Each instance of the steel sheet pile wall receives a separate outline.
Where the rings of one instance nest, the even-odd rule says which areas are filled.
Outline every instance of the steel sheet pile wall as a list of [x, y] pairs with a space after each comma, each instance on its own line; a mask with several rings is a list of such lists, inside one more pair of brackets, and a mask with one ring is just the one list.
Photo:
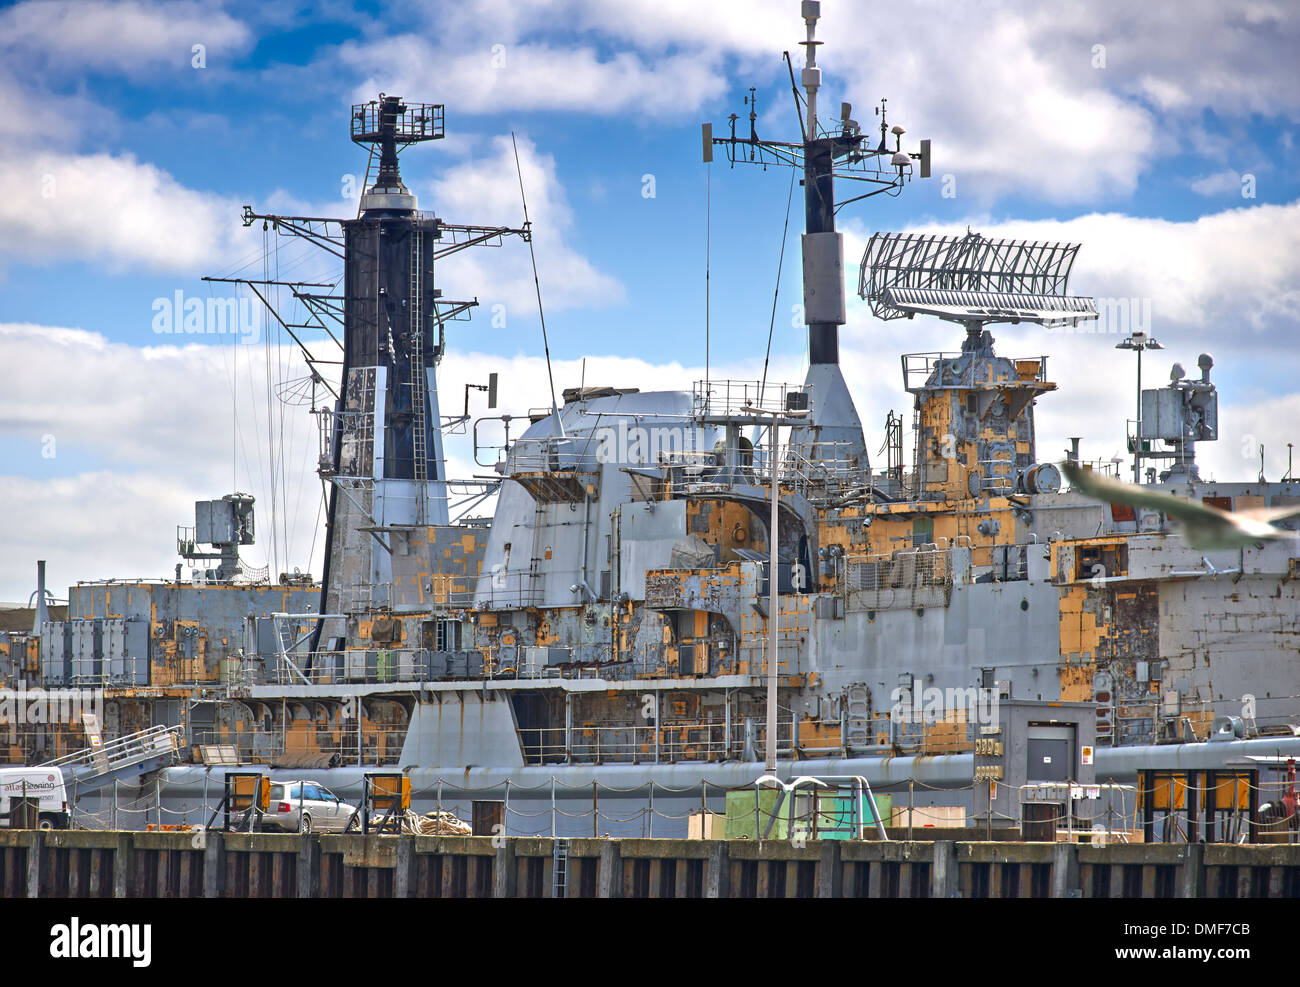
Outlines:
[[554, 842], [543, 838], [509, 839], [498, 847], [487, 837], [346, 836], [155, 833], [0, 831], [0, 897], [327, 897], [576, 897], [880, 897], [982, 897], [1215, 898], [1300, 896], [1300, 845], [1108, 845], [951, 842], [810, 842], [800, 848], [784, 841], [620, 840], [576, 839], [567, 841], [566, 879], [556, 887]]

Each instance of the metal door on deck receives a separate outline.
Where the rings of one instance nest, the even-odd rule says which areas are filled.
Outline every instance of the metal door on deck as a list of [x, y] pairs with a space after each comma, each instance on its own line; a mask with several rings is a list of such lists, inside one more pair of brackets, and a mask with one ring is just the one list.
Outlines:
[[1026, 751], [1027, 762], [1026, 782], [1065, 782], [1074, 780], [1074, 730], [1073, 726], [1029, 724]]

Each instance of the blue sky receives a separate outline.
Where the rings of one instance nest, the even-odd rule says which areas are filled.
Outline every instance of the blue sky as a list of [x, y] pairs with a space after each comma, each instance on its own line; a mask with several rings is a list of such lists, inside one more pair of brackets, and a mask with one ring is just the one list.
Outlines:
[[[789, 186], [788, 171], [701, 163], [699, 125], [709, 119], [720, 134], [750, 86], [758, 86], [761, 134], [793, 138], [796, 126], [781, 51], [797, 49], [803, 30], [796, 0], [741, 4], [487, 0], [474, 4], [31, 3], [0, 9], [0, 171], [9, 194], [0, 206], [0, 360], [11, 382], [0, 396], [0, 446], [6, 457], [0, 600], [25, 596], [36, 557], [50, 557], [53, 581], [169, 572], [171, 525], [187, 522], [190, 501], [238, 487], [291, 504], [250, 561], [311, 566], [318, 558], [311, 416], [267, 395], [306, 372], [285, 339], [244, 347], [224, 338], [159, 336], [151, 325], [155, 299], [210, 294], [202, 275], [261, 276], [263, 235], [237, 221], [243, 203], [265, 212], [348, 215], [343, 176], [362, 173], [367, 157], [347, 139], [347, 107], [383, 91], [446, 105], [447, 140], [407, 151], [402, 173], [422, 204], [452, 222], [517, 224], [522, 219], [508, 134], [520, 139], [558, 387], [587, 382], [686, 388], [703, 367], [705, 223], [711, 221], [711, 364], [740, 377], [761, 373]], [[846, 270], [853, 288], [864, 238], [876, 230], [930, 229], [1083, 241], [1072, 287], [1081, 294], [1150, 300], [1153, 331], [1169, 348], [1145, 364], [1151, 382], [1210, 348], [1223, 394], [1225, 438], [1203, 457], [1221, 479], [1254, 476], [1260, 442], [1276, 479], [1300, 412], [1294, 381], [1300, 189], [1296, 13], [1268, 3], [1062, 4], [896, 4], [869, 20], [869, 5], [825, 0], [822, 20], [823, 112], [848, 98], [865, 129], [881, 96], [909, 145], [932, 139], [935, 178], [845, 209]], [[446, 265], [447, 296], [479, 298], [479, 314], [454, 328], [442, 374], [444, 402], [460, 405], [464, 383], [502, 372], [516, 411], [546, 402], [527, 249], [516, 242]], [[1060, 390], [1038, 409], [1042, 459], [1075, 433], [1097, 459], [1119, 450], [1132, 387], [1132, 358], [1113, 352], [1114, 336], [1071, 337], [1009, 327], [994, 330], [1006, 350], [1050, 354]], [[908, 407], [898, 379], [898, 353], [957, 346], [951, 326], [875, 322], [856, 300], [843, 333], [845, 371], [874, 446], [885, 411]], [[790, 317], [798, 298], [798, 185], [772, 342], [775, 374], [801, 378], [805, 332]], [[332, 281], [328, 261], [282, 242], [267, 270]], [[451, 439], [452, 464], [473, 471], [468, 447]], [[492, 305], [504, 305], [505, 326], [491, 326]], [[280, 448], [267, 458], [268, 418]]]

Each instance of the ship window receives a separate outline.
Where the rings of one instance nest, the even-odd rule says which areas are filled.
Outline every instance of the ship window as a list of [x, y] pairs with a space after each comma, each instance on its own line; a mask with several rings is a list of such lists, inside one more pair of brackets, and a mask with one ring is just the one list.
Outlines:
[[1077, 549], [1075, 578], [1079, 580], [1097, 578], [1105, 578], [1125, 574], [1127, 570], [1127, 554], [1128, 548], [1126, 544], [1092, 545], [1081, 546]]

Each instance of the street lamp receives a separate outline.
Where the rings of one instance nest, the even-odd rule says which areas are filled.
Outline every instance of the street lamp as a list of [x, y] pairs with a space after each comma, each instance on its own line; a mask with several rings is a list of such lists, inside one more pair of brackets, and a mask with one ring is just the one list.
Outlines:
[[1142, 352], [1146, 349], [1159, 350], [1165, 348], [1153, 338], [1141, 331], [1135, 331], [1115, 345], [1115, 349], [1135, 350], [1137, 354], [1137, 404], [1134, 429], [1134, 461], [1133, 468], [1135, 484], [1140, 483], [1141, 436], [1141, 364]]
[[747, 405], [740, 409], [751, 416], [769, 419], [769, 479], [771, 487], [771, 511], [769, 533], [768, 659], [766, 737], [766, 772], [775, 776], [777, 764], [777, 661], [778, 597], [778, 517], [779, 487], [777, 455], [779, 425], [798, 425], [809, 413], [809, 409], [769, 410]]

